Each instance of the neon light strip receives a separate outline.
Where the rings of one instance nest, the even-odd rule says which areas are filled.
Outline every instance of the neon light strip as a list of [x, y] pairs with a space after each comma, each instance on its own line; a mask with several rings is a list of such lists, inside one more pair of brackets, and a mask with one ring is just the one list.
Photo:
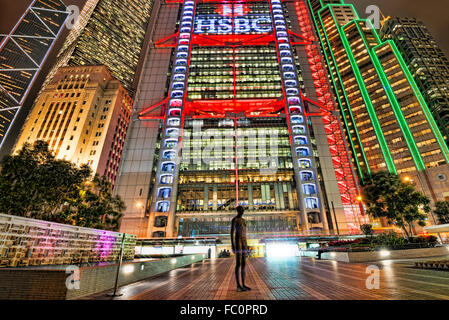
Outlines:
[[[286, 99], [285, 110], [289, 131], [293, 159], [293, 163], [295, 170], [295, 174], [297, 177], [297, 184], [298, 194], [302, 200], [300, 203], [300, 207], [306, 210], [319, 210], [322, 214], [321, 199], [317, 198], [317, 209], [307, 208], [306, 198], [312, 198], [312, 196], [303, 194], [303, 185], [311, 183], [302, 181], [300, 173], [303, 169], [299, 165], [300, 160], [296, 153], [296, 148], [291, 120], [293, 115], [301, 115], [305, 120], [305, 115], [304, 104], [301, 98], [301, 93], [292, 48], [292, 43], [288, 36], [286, 42], [283, 36], [279, 36], [278, 32], [282, 30], [279, 26], [283, 26], [287, 32], [287, 25], [284, 13], [285, 12], [274, 14], [273, 9], [274, 6], [279, 7], [279, 10], [283, 10], [280, 0], [270, 0], [270, 6], [272, 17], [273, 28], [276, 35], [276, 44], [279, 63], [281, 70], [283, 90]], [[306, 169], [313, 172], [315, 184], [317, 176], [316, 167], [312, 152], [306, 159], [313, 166]], [[299, 138], [303, 135], [307, 140], [307, 144], [301, 146], [307, 147], [312, 150], [310, 143], [310, 136], [307, 130], [307, 121], [304, 122], [305, 133], [297, 136]], [[282, 52], [289, 52], [286, 56], [291, 58], [291, 62], [282, 61]], [[287, 85], [287, 80], [297, 81], [295, 86]], [[300, 112], [293, 113], [293, 108], [297, 105], [300, 107]], [[316, 192], [316, 196], [321, 198], [318, 190], [317, 185], [313, 184]], [[293, 77], [286, 78], [288, 73], [292, 73]], [[303, 221], [304, 226], [308, 226], [308, 221]], [[291, 68], [293, 71], [287, 71], [287, 68]], [[292, 89], [297, 90], [295, 95]], [[295, 101], [297, 98], [297, 103]]]
[[[374, 129], [385, 160], [386, 160], [386, 165], [390, 172], [397, 173], [394, 163], [389, 152], [388, 146], [379, 123], [377, 117], [376, 113], [371, 101], [367, 90], [364, 84], [363, 78], [362, 76], [355, 58], [353, 54], [348, 41], [340, 26], [338, 26], [337, 20], [335, 16], [331, 7], [339, 7], [340, 5], [327, 4], [325, 8], [319, 9], [320, 19], [324, 27], [324, 23], [321, 16], [321, 13], [323, 10], [328, 8], [331, 15], [333, 19], [335, 28], [337, 30], [349, 60], [351, 66], [355, 76], [361, 93], [364, 101]], [[355, 12], [355, 8], [351, 5], [347, 5], [352, 7]]]
[[[449, 149], [429, 109], [426, 102], [421, 93], [417, 85], [406, 64], [401, 54], [396, 45], [393, 41], [389, 40], [385, 42], [388, 43], [395, 53], [399, 63], [411, 86], [419, 102], [434, 133], [444, 155], [447, 162], [449, 163]], [[377, 47], [373, 48], [376, 49]]]
[[[350, 232], [355, 233], [361, 232], [357, 226], [359, 214], [364, 212], [360, 205], [356, 199], [359, 193], [357, 184], [349, 154], [345, 146], [346, 140], [341, 128], [338, 116], [331, 114], [335, 107], [326, 75], [321, 59], [317, 62], [315, 57], [321, 57], [317, 45], [312, 44], [305, 47], [308, 55], [309, 64], [316, 69], [312, 74], [318, 77], [314, 82], [316, 90], [317, 96], [320, 97], [318, 89], [322, 90], [321, 96], [324, 102], [330, 109], [322, 108], [328, 112], [323, 112], [322, 120], [325, 128], [335, 173], [337, 179], [345, 215]], [[311, 22], [308, 15], [305, 2], [296, 2], [295, 6], [297, 13], [300, 27], [308, 38], [312, 39], [316, 39], [311, 28]], [[367, 215], [364, 220], [369, 222]], [[343, 146], [343, 150], [339, 149]]]
[[[320, 21], [322, 28], [319, 27], [318, 23], [315, 18], [314, 14], [311, 14], [313, 20], [316, 28], [319, 34], [319, 40], [323, 49], [324, 55], [328, 66], [329, 66], [331, 79], [335, 89], [337, 92], [336, 96], [338, 101], [339, 106], [341, 106], [340, 110], [342, 113], [342, 117], [344, 121], [346, 129], [346, 133], [349, 138], [349, 142], [353, 151], [353, 155], [358, 171], [359, 176], [362, 181], [364, 180], [364, 173], [360, 166], [360, 161], [358, 158], [356, 149], [350, 132], [351, 130], [347, 121], [345, 111], [343, 107], [343, 103], [340, 95], [337, 88], [339, 88], [333, 75], [334, 72], [331, 67], [330, 59], [332, 59], [335, 70], [335, 74], [337, 75], [346, 104], [348, 107], [348, 112], [351, 119], [352, 123], [355, 123], [354, 117], [351, 109], [349, 100], [347, 96], [341, 76], [338, 70], [338, 65], [332, 51], [330, 42], [326, 35], [324, 35], [325, 40], [328, 44], [329, 52], [326, 51], [324, 43], [320, 33], [320, 30], [325, 34], [323, 21], [320, 16]], [[362, 154], [363, 160], [366, 165], [368, 175], [372, 174], [371, 173], [370, 166], [369, 167], [368, 162], [363, 145], [360, 143], [361, 139], [357, 127], [354, 125], [353, 127], [360, 150]], [[309, 7], [312, 8], [312, 6], [309, 0]], [[330, 52], [331, 57], [327, 56]]]
[[[425, 165], [421, 156], [418, 148], [415, 142], [412, 134], [405, 119], [400, 106], [394, 94], [391, 89], [391, 84], [390, 84], [378, 58], [373, 52], [367, 43], [366, 39], [362, 30], [360, 29], [359, 22], [367, 23], [371, 24], [369, 20], [360, 19], [358, 20], [354, 20], [342, 27], [343, 29], [350, 28], [353, 24], [358, 31], [364, 44], [365, 44], [366, 50], [370, 57], [382, 83], [385, 92], [391, 105], [400, 126], [402, 133], [404, 136], [412, 156], [419, 171], [420, 170], [425, 170]], [[373, 33], [377, 33], [374, 30]]]
[[[184, 1], [181, 18], [181, 21], [190, 21], [190, 26], [183, 28], [188, 28], [190, 32], [179, 32], [175, 38], [177, 42], [176, 49], [176, 53], [186, 52], [183, 48], [187, 45], [188, 59], [182, 58], [175, 55], [173, 70], [170, 85], [167, 110], [166, 111], [160, 150], [154, 191], [154, 199], [161, 200], [154, 202], [154, 208], [153, 212], [159, 212], [169, 216], [165, 229], [174, 226], [173, 217], [175, 209], [171, 204], [176, 202], [176, 192], [177, 182], [175, 178], [179, 171], [179, 163], [178, 159], [181, 150], [183, 129], [184, 125], [186, 97], [187, 91], [187, 81], [191, 55], [191, 42], [193, 34], [196, 3], [194, 0]], [[158, 196], [157, 190], [161, 187], [171, 188], [170, 200]], [[174, 168], [173, 172], [169, 173], [162, 172], [162, 161], [169, 161], [174, 163]], [[168, 206], [163, 210], [159, 210], [158, 203], [168, 203]], [[177, 139], [176, 145], [165, 144], [167, 140], [172, 140]], [[163, 154], [174, 154], [175, 158], [164, 159]], [[174, 87], [174, 82], [183, 83], [182, 89]], [[166, 176], [170, 178], [167, 183], [163, 183], [162, 178]], [[168, 133], [170, 129], [177, 134], [173, 137]], [[159, 41], [163, 42], [175, 36], [171, 36]], [[167, 122], [171, 119], [180, 120], [173, 122]], [[182, 75], [183, 80], [176, 79]]]

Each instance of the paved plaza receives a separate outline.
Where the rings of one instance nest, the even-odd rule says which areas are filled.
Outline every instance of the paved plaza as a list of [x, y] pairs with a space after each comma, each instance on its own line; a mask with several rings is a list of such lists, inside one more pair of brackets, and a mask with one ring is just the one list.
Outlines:
[[[122, 287], [120, 292], [124, 295], [115, 299], [144, 300], [311, 300], [422, 300], [436, 299], [449, 300], [449, 271], [426, 270], [413, 268], [414, 261], [389, 261], [372, 264], [379, 267], [379, 289], [367, 289], [366, 281], [369, 276], [367, 269], [371, 264], [350, 264], [332, 261], [323, 261], [312, 258], [298, 257], [281, 259], [254, 258], [248, 259], [247, 270], [247, 284], [253, 290], [245, 292], [236, 292], [236, 285], [234, 277], [234, 262], [232, 258], [203, 261], [184, 268], [177, 269], [152, 278]], [[90, 299], [112, 299], [103, 294], [88, 297]]]

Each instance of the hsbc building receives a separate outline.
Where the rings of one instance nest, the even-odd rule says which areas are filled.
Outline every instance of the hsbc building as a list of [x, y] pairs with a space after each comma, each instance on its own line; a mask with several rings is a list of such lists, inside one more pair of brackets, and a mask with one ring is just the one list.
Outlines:
[[285, 1], [277, 0], [243, 1], [173, 0], [155, 3], [149, 45], [134, 106], [135, 114], [125, 146], [125, 157], [115, 191], [125, 200], [127, 209], [121, 223], [121, 231], [136, 234], [141, 238], [162, 238], [212, 236], [226, 238], [229, 234], [230, 223], [237, 205], [244, 206], [249, 238], [258, 239], [270, 236], [283, 236], [329, 234], [351, 234], [359, 232], [360, 224], [368, 221], [356, 197], [360, 192], [325, 68], [306, 1]]

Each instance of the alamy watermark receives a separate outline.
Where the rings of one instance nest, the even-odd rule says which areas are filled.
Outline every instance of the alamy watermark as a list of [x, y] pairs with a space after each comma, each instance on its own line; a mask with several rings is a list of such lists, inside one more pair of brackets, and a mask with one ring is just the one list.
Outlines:
[[381, 28], [381, 11], [379, 7], [375, 5], [371, 5], [366, 8], [365, 13], [368, 14], [367, 20], [367, 27], [369, 28], [373, 28], [377, 30]]
[[366, 269], [365, 273], [369, 275], [368, 276], [365, 281], [365, 285], [368, 290], [379, 289], [380, 289], [380, 268], [376, 265], [371, 265], [366, 268]]
[[71, 6], [67, 6], [67, 11], [71, 12], [70, 13], [69, 17], [67, 18], [66, 23], [65, 25], [67, 29], [71, 30], [79, 26], [80, 20], [80, 9], [78, 6], [74, 5], [69, 5]]
[[66, 268], [66, 274], [70, 274], [69, 275], [66, 279], [66, 286], [68, 290], [79, 290], [80, 288], [80, 268], [75, 265], [71, 265]]

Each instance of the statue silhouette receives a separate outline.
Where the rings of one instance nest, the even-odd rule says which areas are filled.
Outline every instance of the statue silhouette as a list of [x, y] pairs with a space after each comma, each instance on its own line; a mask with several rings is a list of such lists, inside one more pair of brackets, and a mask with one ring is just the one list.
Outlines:
[[[237, 285], [237, 291], [247, 291], [252, 289], [245, 285], [245, 275], [246, 257], [248, 253], [248, 248], [246, 236], [246, 222], [242, 217], [244, 213], [244, 209], [241, 205], [236, 208], [237, 212], [237, 216], [232, 219], [231, 232], [231, 236], [232, 250], [235, 255], [236, 259], [235, 274]], [[240, 272], [242, 281], [240, 284], [239, 277]]]

